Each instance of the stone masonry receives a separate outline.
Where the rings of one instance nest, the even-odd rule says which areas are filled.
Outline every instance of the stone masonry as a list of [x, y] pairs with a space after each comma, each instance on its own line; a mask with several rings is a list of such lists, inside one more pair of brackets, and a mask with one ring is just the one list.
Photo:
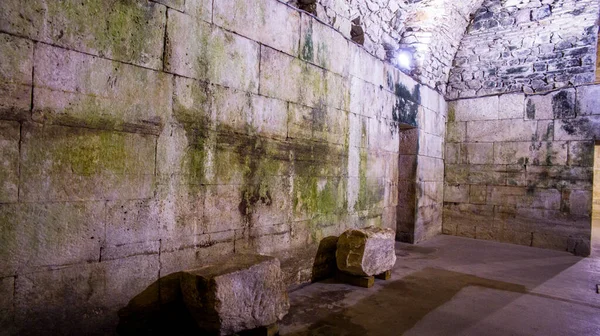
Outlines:
[[[0, 2], [0, 295], [0, 329], [13, 333], [111, 333], [118, 321], [120, 308], [143, 301], [143, 308], [159, 307], [169, 293], [159, 292], [164, 276], [203, 265], [213, 258], [236, 253], [260, 253], [279, 257], [287, 287], [310, 281], [316, 252], [323, 237], [336, 236], [348, 229], [369, 226], [396, 228], [398, 212], [407, 215], [401, 219], [407, 241], [441, 233], [441, 221], [446, 103], [440, 94], [418, 83], [311, 16], [278, 1], [156, 0], [28, 1], [8, 0]], [[398, 168], [408, 162], [398, 156], [401, 151], [411, 160], [410, 168]], [[399, 196], [409, 204], [409, 211], [398, 207]]]
[[554, 91], [545, 95], [512, 94], [454, 101], [449, 106], [446, 153], [443, 232], [447, 234], [569, 251], [579, 255], [589, 255], [590, 243], [594, 149], [594, 141], [600, 139], [600, 86], [594, 85]]
[[334, 27], [350, 39], [351, 32], [357, 24], [364, 33], [364, 42], [360, 41], [370, 53], [381, 59], [387, 59], [394, 62], [398, 51], [403, 50], [409, 52], [413, 59], [413, 67], [404, 70], [409, 72], [425, 84], [445, 92], [448, 76], [455, 54], [472, 14], [480, 7], [483, 0], [465, 0], [461, 1], [445, 0], [428, 0], [416, 1], [394, 0], [288, 0], [287, 2], [312, 13], [329, 25]]
[[453, 99], [511, 92], [539, 93], [569, 86], [591, 83], [595, 81], [596, 49], [598, 30], [597, 22], [599, 15], [600, 2], [593, 0], [563, 0], [557, 1], [521, 0], [486, 0], [481, 8], [475, 14], [456, 54], [448, 83], [447, 97]]

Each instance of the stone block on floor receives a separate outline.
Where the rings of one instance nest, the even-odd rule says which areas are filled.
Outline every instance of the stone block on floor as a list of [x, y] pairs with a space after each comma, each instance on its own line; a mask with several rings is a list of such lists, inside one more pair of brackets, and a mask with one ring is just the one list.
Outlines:
[[240, 255], [231, 256], [218, 262], [196, 269], [183, 272], [181, 279], [181, 288], [184, 302], [192, 316], [203, 331], [218, 335], [227, 335], [236, 333], [241, 331], [265, 327], [275, 324], [287, 314], [289, 307], [289, 302], [278, 259], [271, 257], [259, 255]]
[[393, 268], [396, 258], [394, 246], [395, 244], [395, 235], [394, 230], [387, 228], [368, 227], [363, 229], [352, 229], [348, 230], [341, 235], [338, 241], [336, 255], [337, 265], [339, 270], [357, 276], [371, 276], [383, 273]]

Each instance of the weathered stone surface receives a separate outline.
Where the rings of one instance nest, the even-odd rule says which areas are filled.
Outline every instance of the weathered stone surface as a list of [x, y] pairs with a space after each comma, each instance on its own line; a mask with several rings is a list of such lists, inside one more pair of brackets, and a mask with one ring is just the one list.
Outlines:
[[575, 117], [575, 89], [568, 89], [566, 90], [557, 91], [546, 95], [540, 95], [532, 96], [527, 99], [525, 115], [527, 119], [536, 119], [540, 120], [547, 119], [566, 119]]
[[104, 202], [74, 203], [32, 203], [6, 204], [0, 205], [0, 237], [3, 237], [3, 242], [0, 246], [0, 277], [18, 274], [47, 267], [97, 261], [100, 256], [100, 246], [104, 233]]
[[33, 44], [31, 41], [4, 34], [0, 34], [0, 97], [0, 118], [5, 119], [24, 119], [27, 115], [31, 108], [31, 83], [33, 75]]
[[394, 244], [395, 235], [393, 229], [385, 229], [374, 227], [368, 227], [363, 229], [351, 229], [343, 233], [338, 240], [336, 255], [338, 269], [347, 273], [359, 276], [370, 276], [382, 273], [393, 268], [396, 258]]
[[449, 119], [447, 125], [446, 142], [451, 143], [462, 142], [466, 140], [467, 135], [467, 131], [466, 127], [468, 122], [455, 122]]
[[[185, 0], [185, 13], [208, 22], [212, 22], [213, 8], [213, 1], [209, 0]], [[183, 1], [181, 0], [163, 0], [161, 1], [174, 2], [178, 3]]]
[[[21, 275], [16, 279], [15, 288], [16, 323], [25, 334], [57, 333], [74, 334], [86, 333], [92, 325], [107, 331], [113, 330], [118, 323], [119, 313], [125, 313], [122, 309], [132, 302], [147, 309], [157, 308], [158, 298], [158, 288], [156, 284], [159, 266], [158, 254], [149, 256], [139, 256], [107, 262], [84, 263], [47, 271]], [[32, 324], [31, 321], [40, 321], [41, 324]]]
[[11, 329], [13, 325], [14, 313], [14, 283], [15, 277], [5, 277], [0, 279], [0, 295], [3, 299], [0, 302], [0, 328], [8, 333], [15, 332]]
[[20, 125], [18, 122], [10, 121], [0, 121], [0, 203], [4, 203], [17, 202], [18, 198], [19, 172], [19, 152], [20, 130]]
[[171, 109], [172, 79], [170, 75], [67, 50], [46, 45], [41, 45], [36, 49], [35, 64], [36, 69], [33, 119], [40, 122], [82, 127], [146, 133], [158, 135], [166, 122]]
[[[333, 73], [319, 68], [311, 64], [306, 63], [270, 48], [263, 47], [261, 51], [260, 94], [312, 107], [318, 108], [324, 105], [348, 111], [350, 107], [350, 98], [347, 94], [349, 87], [349, 81], [342, 77]], [[281, 73], [286, 73], [290, 76], [281, 76]]]
[[0, 3], [0, 27], [3, 31], [74, 50], [155, 69], [162, 69], [162, 62], [166, 7], [146, 0], [122, 1], [112, 1], [108, 4], [102, 0], [88, 1], [84, 7], [77, 0], [62, 1], [32, 0], [25, 7], [20, 0], [7, 0]]
[[158, 253], [160, 235], [159, 224], [159, 214], [160, 208], [156, 201], [152, 200], [131, 200], [129, 201], [109, 201], [106, 205], [106, 226], [102, 252], [103, 255], [102, 260], [108, 260], [131, 256], [132, 255]]
[[457, 121], [493, 120], [498, 119], [499, 104], [499, 100], [498, 96], [489, 97], [476, 99], [463, 99], [450, 102], [448, 106], [450, 113], [454, 115], [454, 120]]
[[532, 134], [535, 134], [537, 127], [537, 122], [533, 121], [515, 122], [511, 120], [494, 120], [492, 121], [472, 121], [467, 123], [467, 140], [471, 142], [512, 141], [526, 141], [531, 140]]
[[343, 76], [347, 76], [349, 72], [350, 61], [350, 55], [348, 42], [341, 34], [330, 27], [320, 24], [312, 17], [306, 15], [302, 15], [301, 22], [301, 29], [299, 57], [307, 61]]
[[525, 108], [525, 98], [524, 94], [508, 94], [499, 96], [499, 104], [498, 119], [522, 119], [524, 114]]
[[206, 331], [214, 332], [220, 335], [226, 335], [275, 323], [286, 315], [289, 308], [289, 300], [282, 279], [279, 262], [276, 258], [258, 255], [236, 254], [220, 262], [184, 272], [181, 277], [181, 286], [184, 302], [200, 328]]
[[600, 114], [600, 85], [592, 85], [590, 86], [582, 86], [577, 88], [577, 116], [588, 115], [596, 115]]
[[494, 163], [499, 164], [527, 164], [549, 166], [555, 165], [560, 166], [565, 166], [567, 162], [568, 147], [566, 142], [561, 141], [547, 142], [502, 142], [494, 144]]
[[600, 115], [593, 115], [591, 116], [580, 117], [576, 118], [563, 120], [556, 120], [554, 127], [554, 140], [595, 140], [600, 139]]
[[145, 135], [122, 133], [58, 126], [40, 126], [33, 124], [25, 124], [23, 130], [21, 161], [21, 177], [23, 182], [21, 190], [22, 199], [26, 201], [71, 201], [150, 198], [153, 194], [155, 138]]
[[170, 11], [169, 20], [167, 27], [167, 41], [165, 55], [165, 67], [166, 71], [187, 77], [208, 81], [226, 86], [240, 89], [250, 92], [258, 92], [259, 44], [253, 41], [231, 33], [188, 15], [174, 11]]
[[471, 164], [494, 164], [494, 143], [465, 143], [461, 144], [460, 151], [461, 162]]
[[268, 0], [260, 0], [250, 3], [244, 0], [235, 0], [231, 1], [220, 1], [214, 3], [213, 14], [213, 20], [215, 24], [226, 29], [234, 32], [291, 55], [297, 55], [300, 35], [300, 13], [286, 6], [285, 4]]

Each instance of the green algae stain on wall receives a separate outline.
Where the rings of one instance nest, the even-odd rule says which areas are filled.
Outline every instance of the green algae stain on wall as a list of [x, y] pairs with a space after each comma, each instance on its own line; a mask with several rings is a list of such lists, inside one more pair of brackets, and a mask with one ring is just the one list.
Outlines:
[[70, 171], [76, 175], [89, 177], [107, 171], [115, 173], [124, 173], [128, 167], [127, 161], [128, 157], [125, 141], [123, 137], [114, 133], [101, 132], [97, 133], [81, 134], [64, 142], [60, 141], [55, 149], [53, 157], [54, 167], [60, 171]]
[[49, 23], [48, 38], [58, 44], [65, 44], [75, 48], [83, 47], [87, 51], [97, 53], [101, 56], [154, 67], [159, 66], [162, 58], [162, 47], [164, 31], [164, 7], [143, 1], [129, 0], [113, 0], [109, 1], [95, 0], [79, 1], [68, 0], [64, 1], [47, 1], [47, 19]]
[[313, 32], [312, 21], [311, 21], [308, 28], [306, 32], [304, 43], [300, 55], [302, 59], [308, 61], [313, 62], [314, 60], [314, 47], [312, 37]]

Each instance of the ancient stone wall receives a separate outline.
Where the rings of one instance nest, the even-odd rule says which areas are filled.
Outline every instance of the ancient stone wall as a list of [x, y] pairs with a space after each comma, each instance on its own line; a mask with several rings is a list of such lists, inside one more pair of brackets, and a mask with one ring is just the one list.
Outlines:
[[579, 255], [589, 255], [593, 176], [594, 140], [600, 139], [600, 85], [558, 90], [545, 95], [509, 94], [480, 98], [458, 100], [449, 103], [446, 147], [443, 232], [447, 234], [569, 251]]
[[348, 37], [364, 45], [369, 52], [381, 59], [394, 60], [400, 50], [411, 56], [412, 64], [409, 69], [405, 69], [425, 84], [445, 92], [449, 72], [457, 49], [470, 20], [470, 15], [479, 8], [483, 0], [429, 0], [415, 1], [393, 0], [287, 0], [287, 2], [312, 13], [325, 22], [331, 25]]
[[[280, 257], [288, 286], [311, 281], [328, 262], [316, 254], [325, 237], [337, 236], [347, 228], [371, 225], [396, 228], [399, 194], [415, 206], [413, 231], [432, 235], [441, 230], [443, 163], [442, 158], [446, 104], [441, 95], [421, 85], [305, 13], [275, 0], [230, 0], [156, 0], [26, 1], [0, 1], [0, 260], [0, 328], [10, 333], [112, 334], [116, 324], [134, 309], [154, 311], [177, 294], [170, 291], [168, 276], [220, 256], [251, 251]], [[415, 160], [411, 167], [412, 181], [398, 165], [399, 149], [412, 146]], [[400, 125], [411, 132], [410, 145], [399, 144], [409, 140], [398, 130]], [[399, 181], [414, 186], [412, 194], [398, 188]]]
[[510, 92], [536, 93], [586, 83], [593, 83], [595, 79], [596, 45], [600, 2], [593, 0], [525, 1], [503, 0], [486, 0], [482, 8], [477, 11], [459, 48], [449, 78], [447, 96], [452, 99]]

